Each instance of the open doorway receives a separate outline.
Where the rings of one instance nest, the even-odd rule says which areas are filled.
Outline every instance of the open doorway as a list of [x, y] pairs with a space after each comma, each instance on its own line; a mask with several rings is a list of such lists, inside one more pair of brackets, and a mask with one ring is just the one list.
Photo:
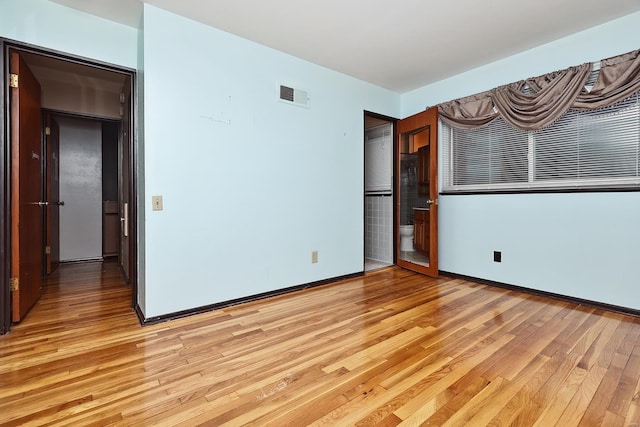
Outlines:
[[[114, 120], [91, 118], [68, 114], [52, 113], [45, 111], [47, 118], [57, 129], [55, 153], [50, 156], [51, 162], [47, 162], [45, 170], [51, 178], [46, 186], [50, 188], [57, 187], [57, 197], [45, 198], [51, 203], [58, 202], [57, 223], [54, 218], [48, 219], [45, 213], [45, 231], [47, 235], [57, 232], [59, 239], [55, 244], [47, 245], [50, 249], [57, 249], [56, 262], [83, 262], [118, 258], [120, 235], [119, 229], [120, 223], [118, 212], [118, 164], [119, 122]], [[47, 274], [52, 273], [56, 268], [47, 268]], [[49, 205], [45, 207], [47, 213], [53, 206]], [[48, 153], [50, 147], [45, 147]]]
[[433, 277], [438, 277], [438, 165], [437, 136], [438, 128], [437, 107], [431, 107], [426, 110], [401, 120], [397, 124], [396, 163], [396, 181], [396, 225], [400, 235], [397, 244], [397, 265]]
[[371, 271], [393, 265], [395, 261], [394, 228], [394, 203], [393, 180], [395, 120], [388, 117], [365, 111], [364, 120], [365, 185], [364, 198], [365, 221], [364, 244], [365, 251], [364, 271]]
[[[56, 268], [57, 262], [114, 256], [118, 259], [124, 282], [132, 285], [132, 306], [137, 299], [136, 264], [136, 244], [128, 237], [136, 234], [135, 189], [133, 134], [133, 85], [136, 71], [1, 40], [2, 53], [2, 78], [11, 85], [2, 89], [2, 143], [0, 155], [4, 171], [1, 176], [0, 195], [0, 333], [8, 332], [12, 322], [19, 322], [39, 296], [45, 283], [43, 277]], [[77, 173], [99, 162], [100, 168], [94, 167], [93, 181], [101, 186], [93, 191], [97, 202], [91, 204], [91, 230], [73, 235], [60, 229], [59, 211], [70, 207], [59, 192], [59, 174]], [[64, 145], [70, 141], [72, 148], [88, 148], [92, 156], [75, 158], [77, 163], [60, 161], [65, 156]], [[115, 182], [104, 188], [102, 172], [105, 157]], [[118, 235], [105, 242], [105, 226], [116, 229]], [[98, 143], [84, 145], [83, 131], [88, 131]], [[89, 235], [100, 236], [92, 239], [90, 252], [82, 246]], [[38, 227], [25, 228], [20, 221], [25, 216]], [[80, 241], [61, 247], [59, 242], [79, 237]], [[29, 117], [18, 107], [30, 105]], [[111, 148], [106, 156], [103, 151], [105, 141]], [[68, 255], [70, 247], [77, 255]], [[106, 220], [106, 212], [113, 217]], [[63, 152], [58, 151], [62, 142]]]

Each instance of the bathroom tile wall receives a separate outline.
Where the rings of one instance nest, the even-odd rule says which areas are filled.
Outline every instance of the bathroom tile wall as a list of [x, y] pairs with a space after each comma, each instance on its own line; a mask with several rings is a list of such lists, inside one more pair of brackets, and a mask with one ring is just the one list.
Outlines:
[[393, 263], [393, 196], [366, 196], [365, 211], [365, 257], [371, 259]]

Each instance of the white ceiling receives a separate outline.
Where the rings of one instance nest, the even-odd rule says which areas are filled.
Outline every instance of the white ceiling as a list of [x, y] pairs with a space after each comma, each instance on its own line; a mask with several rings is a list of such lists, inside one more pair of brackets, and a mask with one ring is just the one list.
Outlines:
[[[146, 0], [147, 3], [385, 88], [401, 93], [411, 90], [640, 10], [640, 0], [484, 0], [431, 1], [427, 0], [321, 0]], [[140, 22], [142, 10], [141, 0], [50, 0], [55, 2], [134, 27]]]

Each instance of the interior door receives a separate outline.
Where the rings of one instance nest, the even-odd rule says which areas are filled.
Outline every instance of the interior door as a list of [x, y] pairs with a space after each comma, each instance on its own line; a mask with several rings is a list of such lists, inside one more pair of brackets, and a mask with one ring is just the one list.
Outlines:
[[41, 295], [43, 275], [43, 216], [45, 202], [42, 201], [42, 186], [41, 97], [40, 85], [19, 54], [14, 51], [10, 51], [10, 66], [12, 81], [10, 92], [11, 138], [11, 275], [12, 295], [12, 320], [18, 323]]
[[[397, 265], [433, 277], [438, 277], [438, 185], [437, 160], [438, 156], [437, 145], [438, 138], [437, 107], [433, 107], [422, 112], [399, 121], [397, 127], [398, 135], [396, 149], [397, 160], [395, 182], [396, 203], [395, 204]], [[409, 235], [413, 229], [413, 236]], [[409, 239], [404, 243], [402, 239]], [[427, 175], [428, 181], [424, 182]]]
[[130, 116], [131, 116], [131, 82], [130, 77], [127, 77], [123, 90], [123, 110], [120, 133], [119, 153], [118, 157], [119, 179], [119, 207], [121, 224], [120, 229], [120, 264], [125, 282], [129, 283], [130, 275], [130, 234], [131, 228], [130, 224], [131, 218], [131, 163], [132, 149], [131, 126]]
[[60, 133], [58, 123], [52, 118], [51, 114], [46, 114], [45, 121], [47, 131], [45, 132], [46, 160], [46, 199], [48, 203], [46, 207], [46, 216], [45, 221], [46, 235], [45, 262], [47, 274], [51, 274], [58, 267], [60, 258], [60, 207], [64, 202], [60, 201], [59, 160], [59, 143]]

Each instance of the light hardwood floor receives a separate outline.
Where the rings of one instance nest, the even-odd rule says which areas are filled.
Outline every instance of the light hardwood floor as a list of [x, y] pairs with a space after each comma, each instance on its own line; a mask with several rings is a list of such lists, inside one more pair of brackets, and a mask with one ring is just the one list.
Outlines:
[[[267, 425], [280, 426], [329, 425], [574, 426], [638, 426], [640, 422], [640, 318], [449, 278], [431, 279], [394, 267], [370, 273], [364, 277], [141, 328], [130, 306], [130, 291], [121, 282], [115, 262], [62, 265], [49, 281], [45, 294], [22, 323], [0, 339], [0, 425]], [[229, 283], [203, 283], [202, 286], [233, 286]]]

